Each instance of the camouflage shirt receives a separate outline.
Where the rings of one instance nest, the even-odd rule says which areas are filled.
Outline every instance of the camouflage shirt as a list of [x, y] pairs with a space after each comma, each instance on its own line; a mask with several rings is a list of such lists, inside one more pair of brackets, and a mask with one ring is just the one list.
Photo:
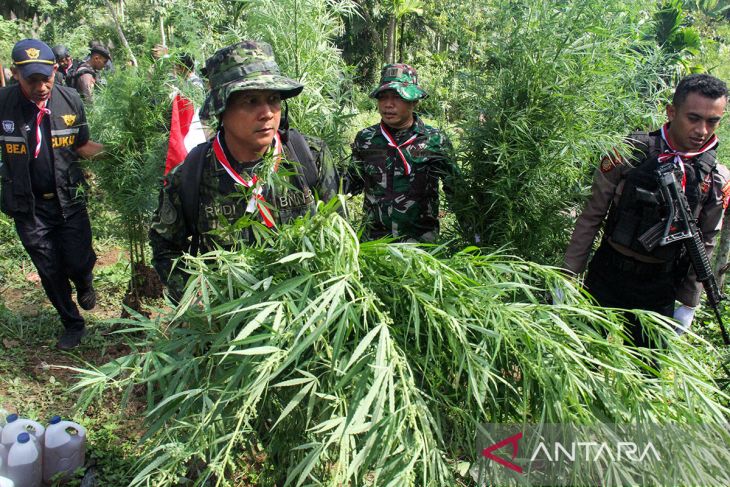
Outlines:
[[[213, 249], [217, 245], [227, 248], [240, 241], [250, 243], [255, 241], [254, 230], [248, 226], [232, 235], [229, 231], [210, 232], [226, 228], [225, 222], [234, 223], [247, 214], [256, 221], [262, 221], [259, 212], [247, 213], [246, 209], [252, 193], [234, 182], [216, 158], [210, 141], [193, 149], [184, 162], [173, 169], [166, 177], [160, 195], [160, 202], [153, 219], [149, 236], [153, 252], [153, 264], [161, 278], [170, 288], [174, 295], [182, 290], [185, 280], [185, 273], [177, 272], [171, 275], [173, 261], [184, 253], [191, 250], [191, 238], [194, 233], [199, 240], [197, 250], [203, 252]], [[262, 195], [276, 223], [287, 223], [300, 216], [315, 211], [318, 200], [327, 201], [336, 196], [339, 188], [339, 181], [329, 149], [322, 140], [303, 136], [312, 156], [311, 161], [300, 161], [291, 142], [284, 144], [285, 160], [275, 175], [270, 173], [271, 166], [261, 161], [245, 167], [234, 159], [223, 144], [223, 148], [234, 170], [248, 180], [254, 173], [269, 184], [264, 186]], [[186, 199], [194, 200], [189, 186], [184, 186], [186, 178], [199, 178], [193, 171], [203, 164], [199, 187], [197, 213], [184, 209]], [[196, 214], [196, 221], [192, 224], [186, 220], [186, 215]]]
[[411, 169], [409, 175], [396, 149], [389, 146], [379, 124], [364, 129], [358, 133], [352, 146], [352, 164], [348, 176], [348, 191], [355, 195], [364, 192], [365, 238], [374, 239], [387, 236], [424, 242], [432, 242], [436, 240], [439, 230], [439, 206], [438, 181], [442, 178], [444, 191], [450, 203], [461, 178], [461, 173], [453, 158], [453, 148], [448, 138], [442, 131], [424, 124], [420, 118], [414, 115], [415, 121], [410, 128], [391, 133], [397, 144], [402, 144], [415, 134], [416, 140], [401, 149]]

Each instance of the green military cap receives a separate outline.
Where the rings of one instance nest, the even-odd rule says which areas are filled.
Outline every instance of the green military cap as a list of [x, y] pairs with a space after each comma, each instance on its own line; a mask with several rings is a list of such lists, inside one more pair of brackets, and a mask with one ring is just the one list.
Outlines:
[[383, 67], [379, 86], [369, 96], [376, 99], [382, 91], [389, 90], [395, 90], [401, 98], [407, 101], [414, 101], [425, 98], [429, 95], [418, 85], [418, 80], [416, 70], [408, 64], [388, 64]]
[[206, 61], [206, 65], [202, 72], [209, 82], [210, 90], [202, 108], [200, 115], [202, 119], [207, 120], [222, 113], [225, 109], [227, 100], [233, 92], [247, 90], [271, 90], [280, 92], [282, 99], [298, 96], [303, 89], [303, 85], [292, 79], [281, 75], [271, 47], [268, 43], [256, 41], [243, 41], [219, 50]]

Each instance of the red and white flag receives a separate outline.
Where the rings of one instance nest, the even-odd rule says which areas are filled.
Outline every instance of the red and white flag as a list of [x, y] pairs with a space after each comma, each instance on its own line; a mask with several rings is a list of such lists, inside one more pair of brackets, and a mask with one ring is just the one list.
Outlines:
[[172, 111], [169, 141], [164, 173], [165, 175], [184, 160], [190, 150], [199, 144], [205, 142], [205, 136], [202, 124], [198, 115], [198, 111], [195, 107], [192, 101], [186, 98], [179, 93], [175, 93], [172, 102]]

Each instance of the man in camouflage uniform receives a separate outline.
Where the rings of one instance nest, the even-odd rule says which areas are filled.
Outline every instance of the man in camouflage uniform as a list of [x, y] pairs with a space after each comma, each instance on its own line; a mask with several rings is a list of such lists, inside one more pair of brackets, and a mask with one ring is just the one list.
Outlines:
[[[707, 254], [711, 255], [730, 191], [728, 168], [716, 163], [717, 137], [713, 134], [718, 127], [726, 106], [728, 93], [725, 83], [709, 75], [689, 75], [681, 80], [667, 109], [668, 122], [659, 130], [650, 133], [636, 132], [631, 134], [626, 141], [632, 150], [630, 156], [624, 157], [617, 152], [603, 158], [595, 173], [591, 196], [578, 220], [565, 256], [564, 267], [573, 274], [582, 273], [586, 268], [594, 240], [605, 220], [602, 242], [588, 266], [585, 287], [603, 307], [650, 310], [677, 319], [679, 332], [690, 327], [703, 288], [689, 264], [682, 240], [648, 250], [640, 238], [666, 214], [665, 206], [652, 196], [658, 189], [655, 172], [660, 165], [673, 164], [677, 181], [680, 181], [703, 240]], [[636, 346], [657, 347], [643, 332], [640, 321], [632, 314], [628, 314], [630, 336]], [[675, 298], [680, 304], [675, 310]]]
[[352, 164], [348, 176], [348, 191], [354, 195], [364, 191], [364, 239], [374, 239], [390, 236], [407, 241], [433, 242], [437, 239], [439, 230], [439, 207], [438, 180], [442, 179], [444, 191], [450, 203], [461, 178], [460, 172], [454, 160], [451, 143], [443, 132], [425, 124], [414, 111], [418, 101], [426, 97], [426, 92], [419, 86], [415, 69], [405, 64], [390, 64], [382, 69], [380, 85], [369, 95], [377, 100], [382, 122], [359, 131], [352, 146]]
[[[339, 181], [330, 152], [323, 141], [302, 135], [295, 130], [287, 128], [288, 122], [281, 118], [281, 101], [301, 93], [304, 85], [281, 75], [270, 46], [262, 42], [244, 41], [217, 51], [208, 61], [203, 73], [209, 80], [210, 90], [201, 112], [201, 119], [208, 120], [217, 117], [219, 129], [211, 140], [199, 145], [190, 152], [183, 163], [174, 168], [166, 177], [150, 233], [154, 266], [174, 300], [180, 298], [186, 275], [178, 269], [171, 272], [174, 260], [186, 252], [205, 252], [219, 245], [228, 249], [238, 242], [253, 243], [262, 225], [273, 229], [278, 225], [315, 211], [318, 200], [328, 201], [338, 193]], [[231, 224], [248, 215], [254, 223], [236, 232], [208, 232], [221, 229], [221, 217]]]

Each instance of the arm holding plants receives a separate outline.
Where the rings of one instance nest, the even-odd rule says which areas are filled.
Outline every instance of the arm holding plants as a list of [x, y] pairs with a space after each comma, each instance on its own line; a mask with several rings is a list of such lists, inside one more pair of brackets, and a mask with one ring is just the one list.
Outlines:
[[90, 140], [90, 133], [86, 115], [85, 107], [79, 98], [75, 96], [77, 105], [76, 109], [79, 114], [75, 121], [75, 127], [78, 127], [79, 131], [74, 143], [74, 150], [79, 157], [86, 159], [91, 159], [104, 151], [104, 146], [101, 144], [94, 141]]
[[81, 146], [76, 148], [76, 153], [81, 157], [85, 159], [91, 159], [100, 154], [105, 150], [103, 144], [89, 140], [85, 144]]
[[351, 158], [350, 163], [346, 170], [343, 180], [343, 192], [348, 193], [354, 196], [361, 193], [364, 189], [365, 182], [360, 172], [363, 170], [363, 159], [361, 155], [360, 150], [363, 131], [360, 131], [351, 145]]
[[473, 233], [470, 215], [475, 209], [470, 198], [470, 193], [466, 187], [466, 182], [461, 171], [456, 161], [453, 146], [449, 139], [444, 133], [439, 131], [440, 142], [435, 144], [437, 161], [437, 172], [442, 180], [442, 186], [449, 209], [455, 214], [456, 219], [463, 231], [463, 235], [470, 235]]

